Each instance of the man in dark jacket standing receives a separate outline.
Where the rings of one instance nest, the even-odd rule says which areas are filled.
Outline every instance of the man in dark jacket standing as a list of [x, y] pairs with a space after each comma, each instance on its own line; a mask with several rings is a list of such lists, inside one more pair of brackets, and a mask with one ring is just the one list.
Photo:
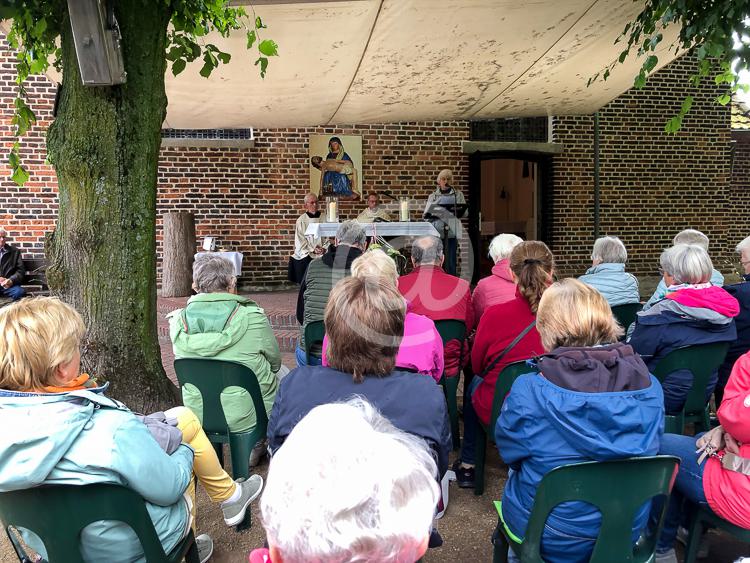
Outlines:
[[6, 230], [0, 227], [0, 298], [9, 298], [15, 301], [20, 299], [26, 295], [25, 290], [20, 286], [24, 279], [25, 272], [25, 268], [19, 249], [7, 243], [8, 236]]

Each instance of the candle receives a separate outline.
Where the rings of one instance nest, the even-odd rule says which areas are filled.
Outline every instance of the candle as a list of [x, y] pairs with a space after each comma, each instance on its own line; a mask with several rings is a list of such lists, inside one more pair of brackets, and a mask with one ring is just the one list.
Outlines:
[[337, 200], [332, 200], [328, 202], [328, 211], [327, 216], [328, 222], [338, 222], [337, 213]]
[[406, 198], [401, 198], [399, 204], [399, 220], [403, 222], [408, 222], [410, 217], [409, 210], [409, 200]]

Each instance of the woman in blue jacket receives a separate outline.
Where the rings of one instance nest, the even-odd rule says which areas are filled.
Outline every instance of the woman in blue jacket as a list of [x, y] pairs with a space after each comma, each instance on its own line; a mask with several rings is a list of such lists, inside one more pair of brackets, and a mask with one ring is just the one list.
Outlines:
[[[540, 373], [523, 375], [517, 379], [504, 403], [495, 428], [495, 438], [501, 456], [511, 469], [503, 495], [501, 517], [507, 531], [520, 541], [525, 534], [537, 487], [546, 473], [559, 466], [586, 461], [602, 461], [657, 454], [663, 427], [664, 408], [661, 387], [629, 345], [616, 342], [622, 330], [613, 318], [610, 307], [598, 291], [574, 279], [566, 279], [552, 285], [542, 296], [537, 315], [537, 327], [547, 354], [535, 360]], [[601, 523], [601, 514], [593, 506], [580, 502], [569, 502], [558, 506], [550, 514], [542, 540], [542, 556], [547, 560], [558, 562], [589, 561]], [[644, 506], [633, 523], [634, 542], [648, 519], [648, 506]]]

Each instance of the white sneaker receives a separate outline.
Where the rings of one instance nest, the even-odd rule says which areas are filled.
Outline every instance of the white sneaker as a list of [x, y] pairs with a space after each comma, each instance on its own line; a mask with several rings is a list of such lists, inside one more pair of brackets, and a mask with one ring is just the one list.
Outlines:
[[227, 526], [235, 526], [244, 520], [246, 511], [253, 500], [255, 500], [261, 493], [263, 485], [263, 480], [261, 476], [256, 474], [250, 476], [247, 480], [241, 479], [234, 481], [240, 489], [240, 498], [234, 502], [226, 501], [221, 504], [224, 520]]
[[205, 563], [211, 558], [213, 551], [214, 547], [213, 542], [209, 535], [205, 534], [202, 534], [196, 537], [196, 541], [198, 552], [198, 556], [200, 563]]
[[656, 552], [655, 557], [655, 563], [678, 563], [677, 561], [676, 554], [674, 548], [662, 553]]

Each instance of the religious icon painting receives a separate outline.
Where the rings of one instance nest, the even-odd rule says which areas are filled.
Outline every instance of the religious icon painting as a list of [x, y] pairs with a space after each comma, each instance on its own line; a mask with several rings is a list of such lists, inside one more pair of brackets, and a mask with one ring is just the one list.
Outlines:
[[309, 147], [310, 191], [318, 196], [332, 196], [347, 200], [356, 200], [362, 198], [362, 135], [330, 135], [310, 134]]

